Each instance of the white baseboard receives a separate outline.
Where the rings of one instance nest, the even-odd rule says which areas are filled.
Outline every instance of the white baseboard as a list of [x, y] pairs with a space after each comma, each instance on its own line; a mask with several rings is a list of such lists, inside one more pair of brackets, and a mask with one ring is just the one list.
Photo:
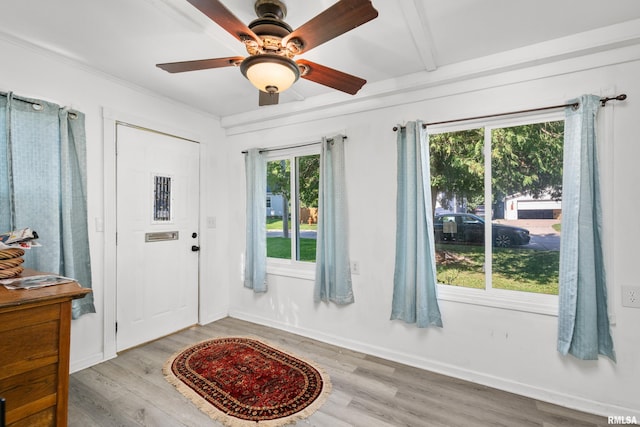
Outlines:
[[115, 357], [117, 356], [109, 357], [105, 358], [105, 354], [102, 352], [93, 355], [71, 363], [69, 367], [70, 369], [70, 374], [74, 373], [93, 366]]
[[201, 325], [205, 325], [215, 321], [220, 320], [228, 316], [228, 312], [226, 311], [218, 311], [220, 312], [209, 313], [208, 316], [203, 318], [199, 319], [198, 324]]
[[324, 333], [309, 329], [297, 327], [287, 324], [240, 311], [230, 310], [229, 316], [235, 318], [275, 328], [342, 347], [433, 372], [468, 381], [542, 401], [576, 410], [607, 417], [613, 415], [624, 415], [640, 417], [638, 409], [622, 407], [595, 401], [529, 385], [498, 377], [419, 357], [412, 356], [383, 347], [374, 346], [358, 341], [351, 340], [331, 334]]

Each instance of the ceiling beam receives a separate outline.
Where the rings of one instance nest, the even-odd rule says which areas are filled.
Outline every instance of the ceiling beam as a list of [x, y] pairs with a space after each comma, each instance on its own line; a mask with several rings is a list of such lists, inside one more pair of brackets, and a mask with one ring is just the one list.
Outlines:
[[217, 45], [222, 46], [237, 55], [247, 55], [242, 43], [238, 43], [229, 34], [208, 18], [201, 12], [196, 9], [185, 0], [144, 0], [157, 10], [184, 26], [191, 31], [198, 33], [203, 33], [215, 41]]
[[401, 8], [414, 42], [415, 47], [426, 70], [433, 71], [437, 69], [434, 53], [434, 45], [433, 40], [426, 16], [424, 2], [420, 0], [404, 0], [397, 3]]

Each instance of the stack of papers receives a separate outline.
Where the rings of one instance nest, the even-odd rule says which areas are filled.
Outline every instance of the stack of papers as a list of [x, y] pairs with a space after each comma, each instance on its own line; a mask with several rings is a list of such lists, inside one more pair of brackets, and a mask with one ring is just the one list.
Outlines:
[[37, 233], [29, 228], [25, 228], [16, 230], [0, 234], [0, 250], [15, 247], [23, 249], [30, 249], [41, 245], [35, 241], [38, 237]]
[[65, 277], [56, 275], [33, 275], [35, 276], [20, 277], [0, 280], [0, 284], [4, 285], [4, 287], [11, 290], [24, 289], [33, 289], [65, 283], [74, 282], [76, 280]]

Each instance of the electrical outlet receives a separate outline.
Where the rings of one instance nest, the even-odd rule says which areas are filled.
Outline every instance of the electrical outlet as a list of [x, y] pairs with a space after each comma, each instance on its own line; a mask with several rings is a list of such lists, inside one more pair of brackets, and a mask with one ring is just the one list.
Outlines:
[[360, 274], [360, 270], [359, 263], [358, 261], [352, 261], [351, 264], [351, 273], [354, 275], [358, 275]]
[[626, 307], [640, 308], [640, 287], [626, 286], [622, 286], [622, 305]]

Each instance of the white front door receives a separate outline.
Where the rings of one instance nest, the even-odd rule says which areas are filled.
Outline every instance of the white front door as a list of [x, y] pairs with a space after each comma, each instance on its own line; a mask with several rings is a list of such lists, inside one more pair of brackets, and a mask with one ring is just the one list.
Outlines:
[[199, 185], [199, 147], [197, 143], [155, 132], [118, 124], [117, 129], [117, 303], [117, 352], [174, 332], [198, 322], [198, 261]]

